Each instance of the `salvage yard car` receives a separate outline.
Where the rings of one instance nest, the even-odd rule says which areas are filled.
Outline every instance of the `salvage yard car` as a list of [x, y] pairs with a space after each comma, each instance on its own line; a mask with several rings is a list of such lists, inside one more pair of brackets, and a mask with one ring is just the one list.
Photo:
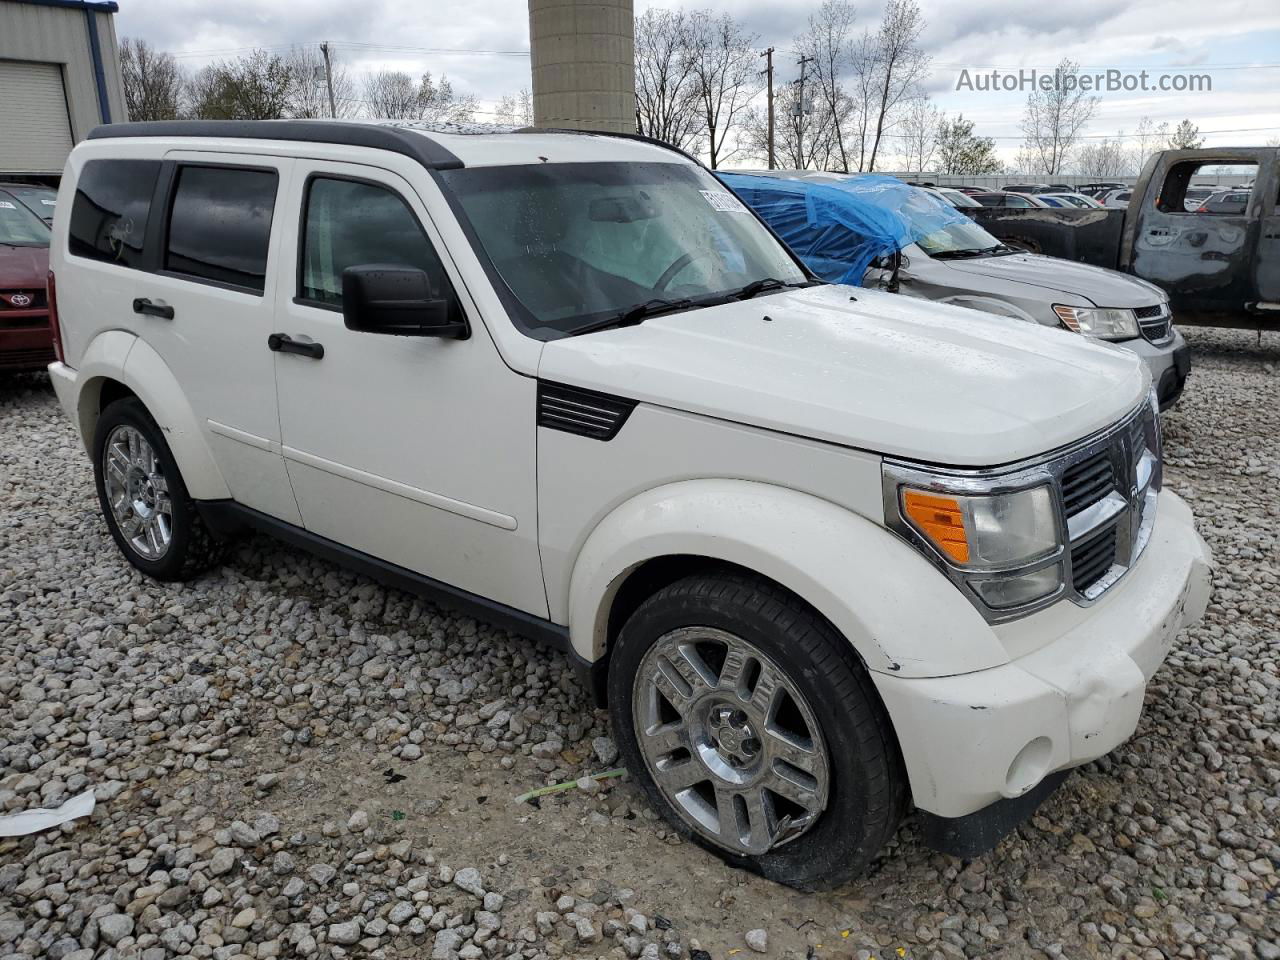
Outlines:
[[678, 150], [637, 137], [567, 132], [441, 132], [405, 123], [191, 121], [101, 126], [71, 152], [62, 181], [50, 276], [61, 359], [49, 367], [59, 397], [90, 453], [105, 524], [129, 563], [162, 581], [192, 577], [220, 559], [222, 537], [251, 526], [567, 650], [609, 712], [625, 765], [678, 830], [732, 863], [806, 889], [860, 878], [912, 801], [931, 843], [972, 856], [1028, 814], [1071, 768], [1110, 751], [1135, 732], [1146, 687], [1182, 627], [1204, 613], [1209, 559], [1186, 504], [1162, 485], [1159, 417], [1146, 370], [1133, 355], [1002, 317], [956, 319], [957, 309], [818, 281], [735, 195]]
[[[1280, 327], [1280, 147], [1205, 148], [1161, 151], [1148, 160], [1136, 186], [1116, 192], [1127, 197], [1118, 210], [986, 208], [969, 213], [999, 240], [1042, 254], [1120, 270], [1152, 282], [1167, 291], [1175, 321], [1180, 324], [1267, 329]], [[1211, 204], [1189, 202], [1206, 176], [1254, 177], [1254, 189], [1234, 188], [1227, 193], [1236, 200]]]
[[7, 372], [43, 369], [54, 357], [48, 319], [45, 288], [48, 268], [49, 228], [42, 220], [15, 199], [0, 191], [0, 372]]
[[819, 277], [829, 281], [881, 287], [910, 296], [972, 308], [1054, 328], [1063, 328], [1131, 350], [1147, 364], [1162, 411], [1170, 407], [1181, 397], [1190, 369], [1190, 349], [1171, 321], [1167, 295], [1153, 284], [1118, 272], [1031, 254], [1006, 246], [931, 191], [903, 184], [890, 176], [770, 170], [769, 174], [723, 173], [719, 177], [762, 216]]

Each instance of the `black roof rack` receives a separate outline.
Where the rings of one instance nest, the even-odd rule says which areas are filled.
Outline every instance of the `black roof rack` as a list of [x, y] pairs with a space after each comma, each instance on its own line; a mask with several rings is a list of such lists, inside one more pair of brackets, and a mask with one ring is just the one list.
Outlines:
[[463, 168], [464, 164], [456, 155], [422, 132], [395, 126], [372, 123], [350, 123], [338, 121], [273, 120], [176, 120], [169, 121], [133, 122], [100, 125], [90, 131], [88, 139], [150, 137], [233, 138], [336, 144], [386, 150], [412, 158], [428, 169], [442, 170]]
[[589, 129], [565, 128], [542, 128], [530, 126], [512, 131], [517, 134], [541, 134], [546, 133], [612, 137], [646, 143], [674, 152], [700, 166], [706, 166], [694, 156], [681, 148], [659, 139], [638, 133]]

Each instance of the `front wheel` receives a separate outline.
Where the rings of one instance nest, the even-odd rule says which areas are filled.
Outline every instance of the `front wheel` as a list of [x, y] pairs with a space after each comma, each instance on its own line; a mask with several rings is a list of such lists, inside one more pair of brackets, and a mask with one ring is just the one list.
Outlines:
[[134, 398], [124, 398], [109, 405], [101, 414], [95, 431], [93, 450], [96, 485], [102, 512], [115, 542], [131, 565], [150, 576], [163, 581], [189, 580], [221, 561], [226, 546], [207, 529], [195, 506], [162, 433], [141, 402]]
[[610, 714], [623, 759], [649, 797], [679, 832], [732, 863], [801, 889], [829, 888], [859, 878], [896, 829], [906, 803], [905, 775], [889, 721], [865, 671], [848, 642], [811, 609], [770, 582], [725, 574], [688, 577], [663, 589], [643, 603], [623, 627], [609, 665]]

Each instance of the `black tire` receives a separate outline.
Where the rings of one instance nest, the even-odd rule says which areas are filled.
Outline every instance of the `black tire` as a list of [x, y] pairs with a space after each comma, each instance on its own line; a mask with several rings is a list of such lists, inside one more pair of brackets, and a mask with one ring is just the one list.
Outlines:
[[[215, 537], [205, 524], [188, 492], [180, 472], [162, 433], [142, 403], [136, 398], [128, 397], [112, 402], [100, 415], [93, 440], [93, 461], [96, 487], [102, 513], [113, 538], [129, 563], [148, 576], [161, 581], [185, 581], [198, 576], [223, 560], [230, 544]], [[167, 550], [157, 559], [149, 559], [138, 552], [122, 532], [110, 506], [104, 474], [104, 456], [107, 443], [114, 429], [123, 425], [131, 426], [142, 434], [154, 451], [167, 487], [172, 507], [172, 537]]]
[[[681, 835], [696, 842], [734, 866], [757, 872], [772, 880], [804, 890], [829, 889], [863, 877], [879, 851], [894, 834], [907, 806], [908, 789], [900, 753], [888, 718], [865, 669], [850, 644], [809, 607], [769, 581], [731, 573], [712, 573], [679, 580], [648, 598], [623, 626], [611, 657], [608, 680], [611, 721], [623, 761], [654, 805]], [[686, 626], [712, 627], [744, 638], [773, 660], [806, 698], [818, 722], [828, 751], [830, 770], [826, 809], [806, 832], [757, 856], [738, 856], [691, 829], [673, 809], [649, 773], [632, 722], [633, 683], [646, 651], [663, 635]]]

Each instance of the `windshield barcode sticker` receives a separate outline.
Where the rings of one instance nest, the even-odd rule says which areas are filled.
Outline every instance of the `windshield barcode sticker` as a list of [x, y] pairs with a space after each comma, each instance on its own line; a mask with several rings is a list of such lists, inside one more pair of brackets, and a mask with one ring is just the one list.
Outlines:
[[56, 200], [42, 199], [41, 202], [42, 204], [50, 206], [56, 206]]
[[15, 205], [11, 202], [5, 201], [0, 200], [0, 208], [5, 209], [16, 209]]
[[700, 192], [712, 208], [718, 212], [739, 213], [748, 213], [747, 209], [736, 197], [729, 193], [721, 191], [700, 190]]

